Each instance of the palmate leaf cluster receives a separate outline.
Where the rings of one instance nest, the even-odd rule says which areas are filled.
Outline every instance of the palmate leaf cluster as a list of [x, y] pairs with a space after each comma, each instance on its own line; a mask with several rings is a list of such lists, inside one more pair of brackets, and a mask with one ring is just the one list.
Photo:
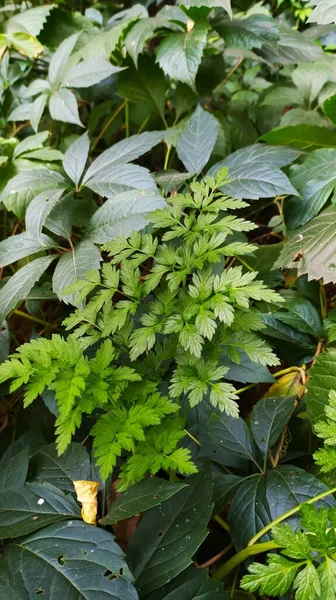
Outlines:
[[40, 339], [20, 347], [17, 354], [0, 366], [0, 381], [12, 379], [11, 391], [25, 386], [24, 402], [26, 406], [46, 390], [54, 390], [59, 414], [56, 423], [58, 452], [64, 452], [81, 423], [83, 414], [95, 414], [97, 421], [92, 429], [95, 453], [103, 478], [107, 477], [124, 451], [130, 455], [122, 469], [122, 487], [141, 479], [147, 472], [156, 473], [162, 468], [188, 474], [195, 471], [188, 449], [178, 446], [184, 435], [184, 418], [177, 417], [183, 397], [194, 407], [207, 397], [213, 407], [233, 417], [238, 417], [236, 388], [224, 379], [228, 369], [220, 364], [224, 355], [239, 364], [242, 350], [253, 362], [275, 366], [279, 361], [257, 332], [263, 328], [261, 316], [251, 305], [252, 301], [281, 302], [282, 298], [256, 278], [257, 272], [243, 272], [242, 266], [230, 265], [235, 256], [251, 252], [254, 247], [234, 236], [255, 227], [252, 223], [236, 216], [234, 211], [245, 206], [244, 202], [230, 198], [215, 190], [226, 183], [227, 171], [224, 167], [215, 178], [208, 177], [201, 183], [191, 184], [189, 193], [169, 197], [167, 208], [150, 214], [152, 233], [134, 233], [128, 238], [117, 238], [103, 247], [108, 256], [100, 272], [91, 270], [86, 278], [69, 286], [65, 293], [78, 294], [77, 301], [85, 303], [65, 320], [66, 329], [74, 331], [66, 340], [55, 334], [51, 340]]
[[330, 600], [336, 596], [336, 562], [335, 558], [336, 544], [336, 513], [334, 507], [329, 509], [324, 508], [318, 509], [312, 505], [306, 504], [301, 507], [301, 528], [294, 532], [289, 524], [277, 525], [272, 531], [272, 538], [276, 546], [280, 549], [280, 553], [269, 553], [267, 557], [267, 564], [254, 563], [248, 567], [250, 574], [244, 576], [241, 582], [241, 587], [246, 590], [274, 597], [282, 596], [292, 587], [294, 591], [295, 600]]

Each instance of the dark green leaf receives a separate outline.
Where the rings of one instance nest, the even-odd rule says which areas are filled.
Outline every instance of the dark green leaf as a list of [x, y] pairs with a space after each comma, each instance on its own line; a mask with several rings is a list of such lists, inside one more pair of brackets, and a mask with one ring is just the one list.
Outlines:
[[268, 452], [276, 442], [294, 410], [295, 404], [294, 405], [295, 398], [278, 397], [278, 398], [265, 397], [256, 403], [251, 413], [250, 422], [251, 431], [254, 439], [257, 445], [263, 454], [266, 461]]
[[22, 536], [55, 522], [73, 517], [74, 518], [80, 518], [80, 511], [78, 506], [70, 496], [68, 497], [52, 485], [29, 484], [13, 489], [8, 488], [0, 493], [0, 513], [1, 517], [0, 530], [0, 539]]
[[140, 57], [137, 70], [133, 64], [126, 71], [119, 74], [117, 90], [118, 95], [128, 100], [133, 103], [140, 104], [150, 113], [156, 113], [162, 116], [164, 115], [166, 88], [166, 81], [163, 71], [147, 57]]
[[323, 110], [325, 115], [335, 124], [336, 122], [336, 95], [334, 95], [329, 98], [326, 99], [323, 105]]
[[221, 414], [213, 413], [210, 418], [209, 425], [209, 433], [214, 445], [227, 451], [232, 453], [239, 458], [246, 460], [251, 460], [255, 462], [255, 453], [251, 436], [247, 426], [243, 419], [230, 417], [225, 414]]
[[223, 589], [223, 584], [210, 579], [207, 574], [206, 569], [197, 569], [189, 568], [173, 580], [146, 598], [146, 600], [222, 600], [229, 600], [229, 598]]
[[[299, 468], [291, 466], [284, 466], [274, 470], [270, 471], [263, 475], [255, 475], [240, 483], [232, 501], [229, 516], [229, 524], [233, 534], [233, 542], [238, 550], [246, 546], [251, 538], [268, 523], [297, 505], [328, 489], [324, 484], [312, 475]], [[335, 505], [335, 501], [332, 496], [328, 496], [317, 504], [318, 507]], [[287, 520], [294, 529], [299, 525], [299, 512]], [[262, 542], [271, 538], [268, 532], [261, 538]]]
[[62, 490], [69, 492], [74, 492], [73, 480], [86, 480], [90, 479], [90, 460], [85, 446], [76, 442], [72, 442], [63, 454], [59, 457], [55, 444], [51, 444], [40, 449], [33, 459], [32, 466], [33, 480], [39, 482], [46, 482]]
[[[104, 599], [109, 600], [137, 600], [137, 593], [131, 582], [131, 577], [121, 549], [114, 541], [114, 536], [110, 533], [82, 522], [68, 521], [46, 527], [31, 535], [8, 545], [3, 558], [10, 582], [21, 600], [30, 600], [41, 595], [50, 600], [59, 600], [60, 597], [69, 600], [79, 600], [80, 597], [86, 600]], [[80, 577], [78, 569], [79, 563], [81, 571]]]
[[114, 502], [110, 511], [100, 522], [103, 525], [111, 525], [121, 520], [126, 519], [136, 514], [144, 512], [153, 507], [159, 505], [186, 487], [186, 484], [170, 483], [164, 479], [154, 478], [148, 478], [140, 482], [133, 485], [124, 492], [120, 494]]
[[29, 464], [29, 448], [26, 447], [9, 459], [5, 456], [2, 457], [0, 464], [0, 490], [4, 491], [9, 488], [21, 488], [25, 483], [27, 476]]
[[209, 468], [204, 468], [199, 474], [189, 477], [186, 481], [188, 487], [169, 499], [160, 507], [154, 508], [147, 512], [132, 537], [127, 549], [132, 572], [136, 578], [137, 588], [141, 598], [170, 581], [190, 564], [193, 555], [206, 536], [206, 526], [211, 514], [211, 473]]
[[291, 146], [305, 150], [314, 150], [323, 147], [336, 147], [336, 136], [334, 132], [327, 128], [314, 125], [304, 124], [295, 126], [283, 127], [275, 129], [268, 133], [261, 136], [260, 140], [270, 144]]

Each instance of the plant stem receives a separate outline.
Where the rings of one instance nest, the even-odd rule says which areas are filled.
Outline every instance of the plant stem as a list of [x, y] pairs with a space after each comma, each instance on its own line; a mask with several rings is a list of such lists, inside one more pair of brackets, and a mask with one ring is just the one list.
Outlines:
[[167, 170], [170, 156], [171, 151], [172, 147], [171, 145], [167, 145], [167, 149], [165, 157], [164, 166], [164, 170]]
[[29, 314], [17, 309], [13, 311], [14, 313], [15, 314], [22, 317], [27, 318], [27, 319], [42, 325], [45, 327], [48, 325], [46, 322], [39, 318]]
[[130, 137], [130, 133], [129, 116], [129, 102], [127, 101], [125, 105], [125, 124], [126, 138], [128, 138]]
[[229, 526], [225, 520], [221, 517], [218, 515], [217, 514], [214, 518], [214, 519], [225, 531], [229, 532]]
[[201, 446], [201, 443], [186, 429], [184, 429], [184, 431], [197, 445]]
[[126, 100], [121, 104], [120, 104], [106, 124], [95, 140], [90, 150], [94, 150], [101, 138], [110, 126], [116, 117], [126, 105], [127, 101]]
[[252, 546], [248, 546], [236, 554], [217, 570], [213, 576], [214, 579], [221, 581], [235, 568], [243, 562], [249, 557], [257, 554], [266, 552], [270, 550], [275, 549], [281, 547], [272, 541], [269, 541], [258, 544]]

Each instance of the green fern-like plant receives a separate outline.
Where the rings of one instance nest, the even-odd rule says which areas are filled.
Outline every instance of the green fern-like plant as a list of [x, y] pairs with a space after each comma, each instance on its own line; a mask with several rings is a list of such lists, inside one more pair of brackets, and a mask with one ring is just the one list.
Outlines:
[[329, 395], [329, 401], [324, 410], [325, 414], [326, 420], [321, 420], [316, 423], [314, 427], [316, 433], [318, 437], [324, 440], [324, 448], [319, 448], [314, 454], [314, 458], [321, 471], [325, 473], [332, 471], [336, 468], [336, 390], [330, 390]]
[[336, 546], [336, 512], [335, 507], [318, 509], [312, 505], [304, 504], [301, 508], [301, 528], [294, 532], [289, 524], [277, 525], [272, 531], [274, 547], [280, 549], [280, 554], [272, 552], [267, 555], [267, 564], [255, 563], [251, 564], [248, 569], [250, 573], [242, 578], [241, 587], [252, 593], [259, 591], [259, 594], [277, 598], [285, 594], [292, 588], [294, 593], [295, 600], [333, 600], [336, 596], [336, 562], [335, 558]]
[[227, 197], [217, 189], [225, 185], [228, 170], [222, 169], [215, 178], [207, 177], [202, 183], [192, 183], [189, 193], [168, 197], [167, 208], [150, 214], [151, 233], [134, 232], [129, 238], [114, 239], [102, 248], [109, 255], [100, 271], [88, 271], [86, 278], [65, 289], [65, 294], [76, 294], [83, 307], [74, 311], [63, 323], [71, 334], [65, 339], [54, 335], [51, 340], [40, 339], [21, 346], [11, 359], [0, 366], [0, 381], [11, 379], [11, 391], [23, 386], [26, 406], [47, 389], [55, 391], [59, 414], [56, 423], [57, 446], [60, 453], [65, 450], [85, 414], [95, 415], [95, 423], [91, 431], [94, 441], [94, 451], [103, 478], [108, 477], [120, 457], [125, 458], [120, 471], [121, 489], [160, 469], [190, 474], [196, 470], [189, 451], [180, 445], [185, 433], [185, 418], [181, 406], [184, 397], [192, 408], [207, 397], [214, 408], [233, 416], [238, 416], [236, 388], [224, 379], [228, 369], [221, 363], [226, 356], [238, 364], [243, 352], [254, 362], [269, 365], [278, 365], [278, 359], [257, 333], [264, 326], [259, 312], [251, 305], [254, 301], [281, 302], [282, 298], [256, 278], [257, 272], [244, 272], [242, 266], [237, 266], [235, 258], [255, 250], [252, 244], [235, 239], [235, 233], [253, 230], [254, 224], [231, 213], [247, 204]]

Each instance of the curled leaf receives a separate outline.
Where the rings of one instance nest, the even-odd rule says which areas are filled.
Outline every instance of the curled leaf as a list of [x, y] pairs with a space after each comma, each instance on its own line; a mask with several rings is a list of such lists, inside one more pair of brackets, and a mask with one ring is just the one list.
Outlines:
[[77, 499], [82, 505], [82, 510], [81, 514], [84, 522], [94, 525], [96, 524], [98, 503], [97, 498], [99, 487], [99, 483], [90, 481], [81, 480], [73, 481], [77, 495]]

